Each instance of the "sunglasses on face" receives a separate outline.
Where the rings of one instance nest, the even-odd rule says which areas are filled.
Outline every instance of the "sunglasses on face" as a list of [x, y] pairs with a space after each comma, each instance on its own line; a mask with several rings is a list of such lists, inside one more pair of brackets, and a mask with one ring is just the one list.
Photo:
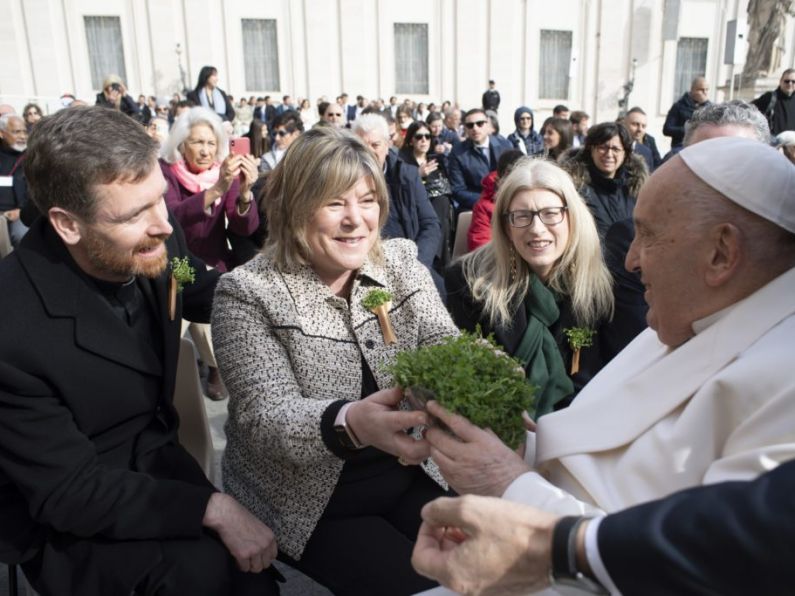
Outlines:
[[782, 81], [784, 82], [782, 83], [786, 84], [795, 84], [795, 79], [786, 79]]
[[466, 122], [465, 125], [466, 128], [471, 130], [477, 126], [479, 128], [483, 127], [486, 123], [486, 121], [484, 120], [478, 120], [480, 121], [470, 122]]
[[425, 139], [426, 140], [430, 140], [432, 137], [430, 133], [419, 133], [419, 132], [414, 134], [414, 139], [417, 140], [421, 140]]
[[292, 133], [294, 131], [281, 130], [277, 130], [273, 133], [277, 136], [280, 137], [286, 136]]

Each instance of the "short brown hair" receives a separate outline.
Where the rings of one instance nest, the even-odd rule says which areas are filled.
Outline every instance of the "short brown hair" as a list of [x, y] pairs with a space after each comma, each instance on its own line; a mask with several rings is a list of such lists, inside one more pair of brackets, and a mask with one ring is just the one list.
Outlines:
[[[270, 256], [279, 269], [307, 263], [311, 252], [306, 237], [306, 227], [314, 213], [329, 199], [341, 195], [356, 184], [360, 178], [367, 177], [372, 180], [379, 208], [379, 230], [385, 224], [389, 210], [388, 193], [382, 170], [373, 152], [354, 135], [347, 131], [331, 127], [317, 127], [299, 136], [291, 145], [268, 179], [264, 204], [268, 222], [269, 235], [263, 250]], [[377, 240], [369, 256], [379, 262], [382, 256], [380, 240]]]
[[119, 111], [96, 106], [80, 106], [63, 109], [53, 115], [45, 117], [34, 127], [29, 139], [24, 168], [31, 199], [42, 214], [46, 215], [51, 207], [60, 207], [88, 221], [93, 221], [97, 206], [94, 190], [96, 186], [122, 181], [135, 183], [145, 179], [157, 166], [158, 145], [137, 122]]

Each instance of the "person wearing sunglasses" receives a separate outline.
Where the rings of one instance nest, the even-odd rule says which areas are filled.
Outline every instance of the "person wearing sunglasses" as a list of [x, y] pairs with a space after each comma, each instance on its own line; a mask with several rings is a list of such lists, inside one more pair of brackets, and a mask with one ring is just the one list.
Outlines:
[[[493, 333], [496, 341], [507, 353], [519, 359], [526, 371], [528, 382], [537, 387], [536, 418], [565, 405], [603, 367], [599, 346], [601, 340], [600, 327], [610, 318], [613, 308], [611, 278], [603, 259], [594, 222], [568, 175], [553, 162], [522, 157], [502, 181], [496, 196], [490, 242], [453, 263], [446, 273], [447, 305], [458, 328], [473, 331], [479, 326], [484, 336]], [[576, 358], [565, 331], [577, 328], [595, 333], [590, 347], [582, 346]]]
[[772, 133], [774, 136], [784, 131], [795, 130], [795, 69], [791, 68], [783, 72], [777, 89], [767, 92], [756, 98], [752, 102], [767, 119]]
[[464, 114], [464, 127], [466, 138], [464, 142], [453, 148], [448, 161], [449, 166], [448, 171], [454, 199], [457, 203], [457, 211], [470, 211], [481, 194], [483, 178], [496, 169], [497, 163], [501, 154], [513, 147], [505, 138], [490, 134], [489, 118], [481, 108], [473, 108]]
[[517, 129], [506, 138], [514, 147], [525, 155], [530, 156], [536, 155], [543, 152], [543, 140], [541, 136], [534, 128], [534, 115], [531, 109], [524, 106], [517, 108], [514, 114], [514, 121]]
[[[420, 121], [415, 121], [409, 126], [402, 146], [399, 153], [399, 158], [406, 163], [417, 167], [420, 176], [431, 204], [435, 211], [441, 227], [441, 239], [433, 263], [436, 271], [442, 274], [450, 259], [452, 235], [451, 236], [453, 211], [452, 204], [452, 193], [446, 170], [444, 154], [431, 152], [433, 137], [430, 126]], [[441, 125], [441, 117], [437, 121]]]
[[626, 127], [621, 124], [613, 122], [605, 122], [594, 126], [589, 129], [584, 146], [569, 152], [562, 157], [561, 166], [571, 175], [576, 187], [588, 206], [595, 220], [601, 241], [614, 223], [631, 218], [638, 193], [648, 177], [648, 171], [643, 157], [633, 152], [632, 139]]
[[419, 261], [429, 269], [440, 294], [444, 298], [444, 283], [442, 277], [434, 268], [434, 263], [442, 238], [440, 222], [430, 202], [417, 167], [405, 162], [389, 149], [389, 129], [386, 119], [378, 113], [363, 114], [352, 123], [351, 131], [356, 135], [373, 151], [384, 174], [389, 196], [389, 210], [387, 219], [380, 234], [384, 238], [405, 238], [413, 241], [417, 247]]
[[261, 160], [259, 169], [261, 173], [269, 173], [279, 162], [282, 158], [284, 154], [293, 142], [303, 131], [303, 122], [298, 112], [291, 110], [283, 113], [276, 117], [273, 128], [273, 144], [270, 150], [263, 154]]

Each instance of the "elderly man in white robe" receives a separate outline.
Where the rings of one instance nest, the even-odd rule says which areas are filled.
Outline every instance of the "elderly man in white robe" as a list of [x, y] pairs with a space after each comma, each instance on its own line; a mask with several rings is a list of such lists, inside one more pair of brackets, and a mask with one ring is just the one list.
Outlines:
[[655, 173], [641, 191], [634, 214], [637, 233], [626, 260], [627, 269], [640, 271], [649, 308], [647, 329], [594, 378], [568, 409], [539, 418], [536, 434], [530, 432], [524, 461], [491, 434], [431, 403], [427, 409], [454, 430], [456, 438], [436, 428], [426, 431], [432, 456], [451, 485], [459, 492], [498, 496], [562, 515], [615, 511], [689, 487], [727, 480], [749, 480], [795, 456], [795, 270], [795, 168], [773, 149], [755, 140], [726, 137], [707, 140], [685, 149]]

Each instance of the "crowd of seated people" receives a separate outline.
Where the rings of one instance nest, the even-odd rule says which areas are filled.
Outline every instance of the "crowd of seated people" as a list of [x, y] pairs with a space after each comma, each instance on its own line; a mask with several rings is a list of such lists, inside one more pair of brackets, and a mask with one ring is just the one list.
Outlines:
[[[645, 129], [645, 112], [634, 107], [618, 121], [591, 124], [588, 114], [561, 106], [537, 128], [533, 109], [516, 107], [511, 134], [501, 135], [497, 113], [477, 106], [464, 111], [456, 104], [356, 98], [307, 98], [233, 97], [220, 88], [218, 69], [205, 65], [188, 96], [132, 98], [119, 76], [107, 76], [95, 106], [116, 111], [140, 125], [158, 154], [157, 173], [143, 166], [131, 174], [119, 165], [119, 179], [136, 186], [147, 176], [162, 180], [169, 224], [159, 221], [163, 241], [170, 227], [216, 287], [211, 326], [204, 314], [185, 324], [208, 371], [206, 395], [215, 401], [230, 398], [223, 488], [272, 532], [280, 558], [338, 594], [408, 594], [435, 586], [411, 568], [411, 553], [421, 522], [420, 509], [438, 496], [476, 492], [477, 473], [465, 464], [489, 467], [491, 457], [510, 463], [508, 476], [487, 475], [488, 494], [557, 488], [536, 477], [508, 448], [435, 405], [429, 411], [460, 436], [454, 445], [436, 428], [425, 438], [407, 433], [431, 421], [424, 412], [407, 413], [385, 367], [396, 360], [379, 320], [361, 304], [365, 295], [377, 288], [389, 288], [391, 321], [401, 349], [433, 345], [464, 330], [490, 335], [505, 352], [519, 361], [536, 393], [533, 417], [543, 431], [563, 425], [560, 413], [572, 407], [604, 368], [651, 323], [660, 326], [643, 299], [649, 284], [629, 262], [639, 260], [633, 217], [640, 196], [649, 211], [651, 170], [660, 167], [668, 176], [695, 152], [686, 150], [667, 167]], [[56, 226], [72, 262], [91, 278], [105, 257], [93, 254], [101, 242], [75, 223], [70, 233], [66, 206], [28, 196], [26, 147], [44, 115], [39, 105], [28, 104], [19, 117], [13, 111], [0, 116], [0, 175], [10, 179], [0, 190], [0, 208], [16, 248], [31, 226], [38, 243], [49, 225]], [[706, 104], [684, 124], [684, 147], [750, 122], [753, 134], [761, 127], [756, 109], [746, 103]], [[561, 500], [560, 511], [616, 508], [595, 492], [571, 490]], [[472, 210], [467, 253], [452, 256], [458, 214]], [[47, 560], [40, 557], [24, 569], [47, 591]], [[548, 464], [565, 490], [572, 484], [552, 452]], [[249, 569], [258, 572], [274, 559], [260, 553]], [[126, 313], [125, 299], [112, 288], [111, 306]], [[8, 393], [31, 389], [11, 373]], [[230, 138], [247, 138], [244, 152], [230, 150]], [[588, 334], [590, 341], [575, 347], [571, 332]], [[155, 249], [154, 241], [135, 246], [136, 253]], [[644, 220], [641, 232], [648, 243], [650, 224]], [[129, 268], [130, 280], [149, 270]], [[0, 457], [0, 490], [7, 472]], [[769, 134], [744, 135], [768, 143]], [[0, 402], [0, 408], [19, 406], [13, 400]]]

